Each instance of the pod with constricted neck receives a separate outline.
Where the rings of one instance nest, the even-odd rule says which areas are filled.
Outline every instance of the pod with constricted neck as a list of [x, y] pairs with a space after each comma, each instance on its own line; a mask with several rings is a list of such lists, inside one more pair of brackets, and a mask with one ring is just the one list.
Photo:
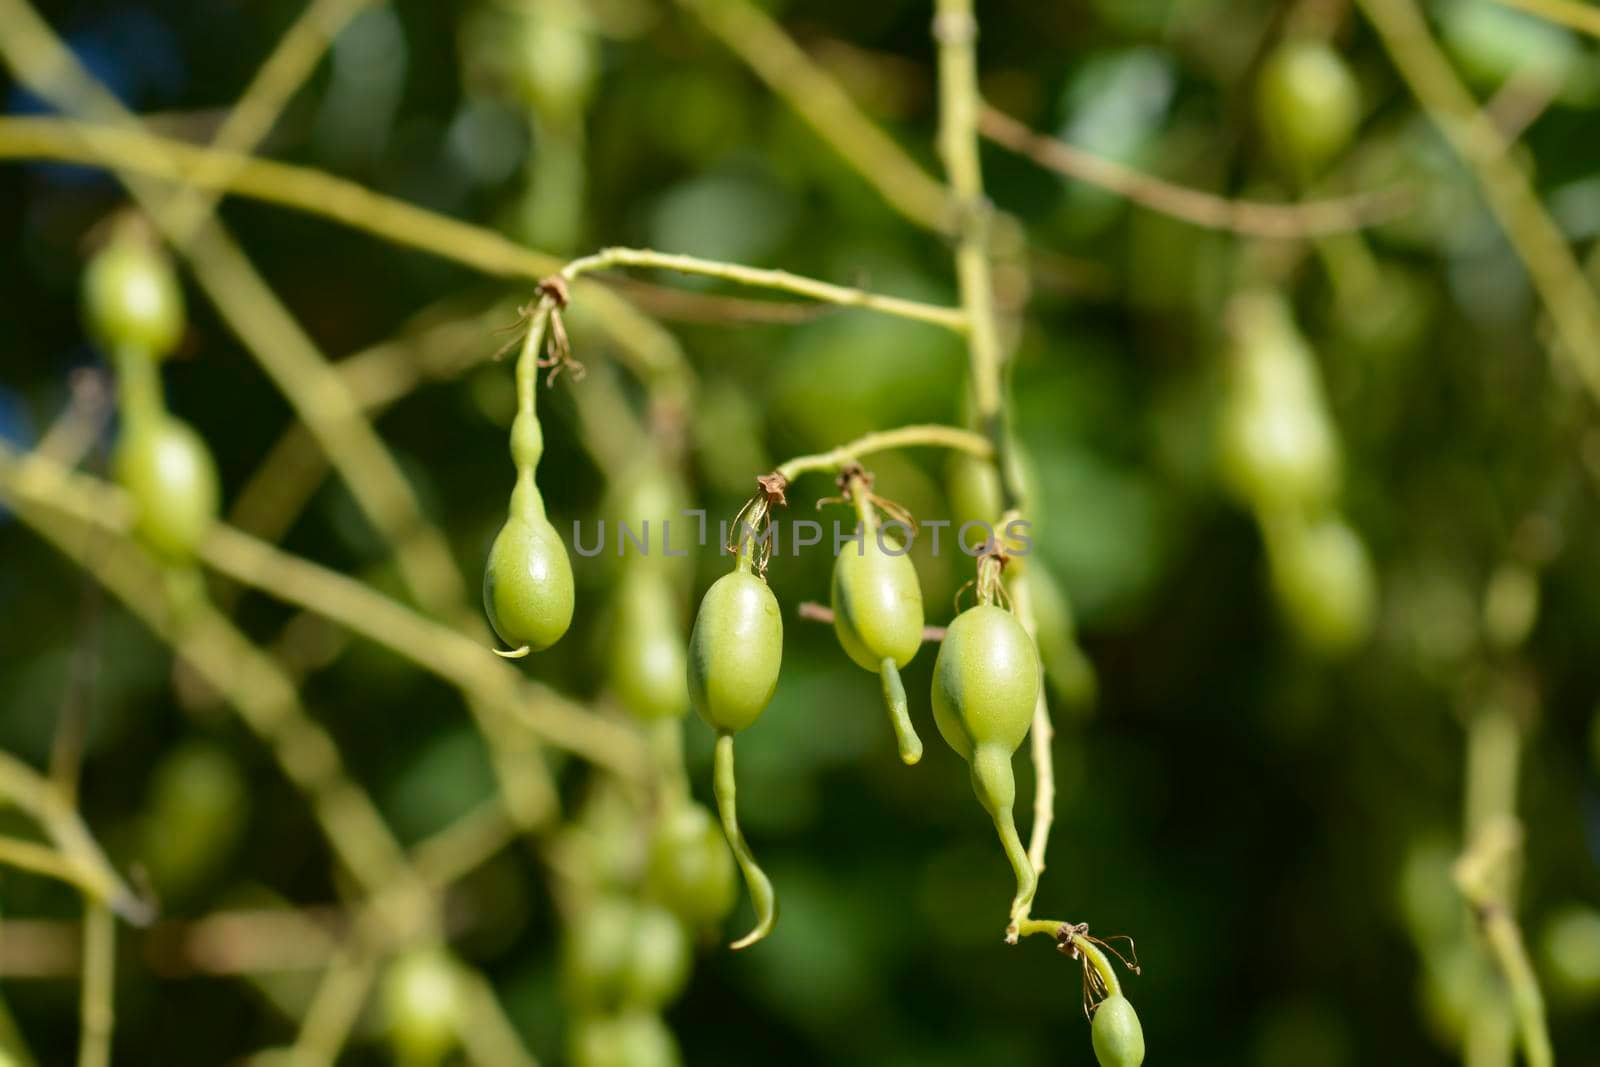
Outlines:
[[689, 641], [688, 680], [691, 701], [699, 716], [717, 732], [714, 772], [716, 796], [725, 834], [747, 883], [757, 918], [756, 927], [732, 946], [741, 949], [766, 937], [777, 920], [777, 901], [770, 881], [755, 860], [737, 823], [733, 735], [751, 725], [765, 709], [775, 690], [781, 665], [783, 629], [779, 605], [765, 581], [755, 573], [748, 543], [735, 570], [716, 581], [703, 597]]
[[570, 560], [563, 542], [546, 515], [544, 502], [535, 480], [535, 469], [543, 453], [543, 436], [534, 405], [537, 369], [538, 339], [543, 333], [543, 321], [536, 323], [517, 367], [519, 411], [511, 426], [510, 451], [518, 473], [507, 519], [491, 547], [485, 569], [483, 592], [486, 612], [496, 633], [511, 647], [513, 657], [549, 648], [567, 632], [574, 610], [574, 584]]
[[914, 657], [921, 643], [924, 617], [920, 584], [906, 547], [884, 530], [864, 486], [859, 480], [852, 483], [851, 497], [855, 500], [861, 524], [860, 540], [845, 545], [836, 557], [831, 584], [831, 601], [836, 635], [843, 649], [856, 664], [880, 676], [883, 695], [902, 759], [907, 765], [919, 762], [924, 748], [910, 721], [906, 697], [899, 672]]
[[1035, 873], [1018, 835], [1014, 822], [1015, 782], [1010, 758], [1028, 734], [1039, 695], [1042, 674], [1034, 641], [1010, 612], [993, 604], [980, 604], [962, 613], [949, 626], [934, 666], [932, 702], [936, 724], [948, 744], [970, 764], [972, 781], [977, 796], [993, 820], [1015, 874], [1017, 885], [1013, 914], [1031, 904], [1036, 882]]

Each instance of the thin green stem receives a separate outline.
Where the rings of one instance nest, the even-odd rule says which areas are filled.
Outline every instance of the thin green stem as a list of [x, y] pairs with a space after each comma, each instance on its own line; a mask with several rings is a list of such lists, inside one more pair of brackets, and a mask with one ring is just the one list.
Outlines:
[[1050, 937], [1060, 943], [1064, 940], [1081, 953], [1098, 975], [1105, 988], [1107, 996], [1121, 995], [1121, 983], [1107, 955], [1078, 926], [1057, 920], [1035, 919], [1026, 919], [1019, 922], [1017, 929], [1019, 937], [1042, 935]]
[[102, 881], [53, 848], [39, 843], [0, 835], [0, 866], [6, 866], [63, 882], [82, 890], [86, 895], [101, 896], [106, 888]]
[[721, 730], [717, 736], [714, 760], [714, 791], [725, 835], [744, 877], [756, 916], [756, 923], [751, 931], [730, 946], [736, 950], [748, 947], [767, 937], [774, 927], [778, 917], [778, 902], [772, 883], [755, 859], [740, 828], [737, 817], [733, 733]]
[[940, 106], [939, 147], [959, 214], [956, 250], [956, 265], [962, 308], [966, 318], [976, 415], [981, 430], [994, 441], [997, 451], [1002, 447], [1002, 352], [996, 322], [988, 244], [991, 207], [985, 194], [979, 151], [978, 120], [981, 102], [977, 81], [976, 42], [978, 27], [971, 0], [937, 0], [933, 34], [938, 45], [938, 71]]
[[570, 280], [592, 272], [619, 267], [650, 268], [716, 278], [748, 287], [780, 291], [843, 307], [855, 307], [938, 326], [959, 333], [967, 331], [968, 316], [959, 309], [944, 307], [833, 284], [784, 271], [760, 268], [644, 249], [613, 247], [570, 262], [561, 271], [562, 276]]
[[36, 821], [59, 853], [77, 874], [71, 880], [94, 896], [103, 900], [127, 921], [141, 926], [154, 919], [153, 908], [125, 885], [87, 829], [78, 813], [51, 780], [9, 753], [0, 751], [0, 794]]
[[867, 455], [907, 447], [935, 447], [957, 450], [983, 458], [993, 458], [993, 444], [981, 434], [955, 427], [933, 424], [920, 424], [869, 433], [827, 452], [799, 456], [786, 461], [775, 469], [790, 481], [805, 473], [821, 471], [837, 471]]
[[95, 897], [86, 897], [83, 946], [83, 970], [80, 1000], [80, 1040], [78, 1067], [108, 1067], [111, 1061], [111, 1044], [114, 1024], [115, 918], [109, 907]]

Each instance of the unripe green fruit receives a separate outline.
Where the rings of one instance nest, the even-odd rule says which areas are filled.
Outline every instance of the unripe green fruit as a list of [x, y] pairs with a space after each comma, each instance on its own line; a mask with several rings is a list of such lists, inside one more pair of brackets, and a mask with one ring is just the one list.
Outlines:
[[1134, 1008], [1126, 998], [1119, 994], [1105, 998], [1096, 1009], [1092, 1025], [1092, 1041], [1099, 1067], [1140, 1067], [1145, 1058], [1145, 1044], [1141, 1026]]
[[501, 639], [514, 649], [543, 650], [557, 642], [569, 628], [574, 608], [574, 580], [567, 552], [557, 532], [541, 512], [530, 510], [519, 514], [515, 509], [497, 536], [489, 552], [484, 581], [484, 603], [490, 622]]
[[691, 700], [700, 717], [715, 730], [737, 732], [753, 723], [769, 703], [776, 688], [781, 664], [783, 628], [778, 602], [765, 582], [751, 573], [737, 569], [719, 579], [708, 590], [701, 603], [690, 638], [688, 677]]
[[621, 895], [603, 894], [585, 904], [573, 917], [562, 950], [562, 976], [566, 995], [575, 1006], [592, 1011], [612, 1010], [620, 1005], [656, 1010], [680, 996], [689, 978], [692, 955], [688, 936], [677, 916], [664, 908], [651, 904], [640, 905]]
[[632, 901], [618, 894], [598, 894], [573, 915], [566, 929], [561, 958], [563, 989], [569, 1003], [587, 1010], [609, 1010], [619, 1002], [631, 957], [636, 911]]
[[1349, 145], [1361, 120], [1360, 88], [1344, 59], [1325, 42], [1299, 39], [1280, 45], [1263, 64], [1257, 89], [1257, 115], [1269, 147], [1285, 167], [1301, 180], [1309, 179]]
[[1065, 591], [1050, 572], [1036, 558], [1022, 578], [1030, 592], [1036, 625], [1036, 642], [1047, 681], [1056, 699], [1067, 712], [1082, 715], [1093, 709], [1098, 684], [1093, 665], [1078, 643], [1072, 607]]
[[627, 1012], [617, 1016], [590, 1016], [577, 1020], [570, 1037], [572, 1067], [681, 1067], [682, 1061], [674, 1036], [658, 1016], [642, 1012]]
[[622, 997], [625, 1003], [634, 1007], [657, 1010], [676, 1000], [687, 986], [692, 966], [692, 951], [688, 934], [678, 917], [663, 907], [646, 904], [638, 908], [634, 925], [629, 963], [623, 977]]
[[1235, 298], [1228, 313], [1232, 348], [1227, 400], [1222, 413], [1219, 440], [1221, 472], [1229, 490], [1244, 504], [1261, 507], [1318, 507], [1330, 502], [1337, 493], [1341, 474], [1339, 446], [1325, 405], [1313, 355], [1296, 327], [1287, 304], [1276, 292], [1249, 292]]
[[979, 746], [996, 746], [1009, 755], [1019, 747], [1030, 729], [1040, 684], [1040, 666], [1034, 642], [1011, 613], [995, 605], [979, 605], [961, 613], [949, 626], [935, 663], [932, 700], [936, 722], [946, 742], [969, 762]]
[[1373, 627], [1378, 601], [1377, 581], [1366, 548], [1356, 533], [1336, 516], [1307, 522], [1294, 518], [1269, 520], [1267, 544], [1274, 592], [1283, 611], [1300, 636], [1313, 650], [1330, 657], [1346, 654], [1365, 641]]
[[732, 911], [737, 891], [733, 858], [720, 827], [710, 813], [699, 804], [686, 804], [667, 813], [658, 825], [651, 849], [647, 881], [654, 896], [693, 927], [719, 923]]
[[832, 576], [831, 595], [835, 631], [842, 647], [856, 664], [879, 675], [884, 698], [903, 762], [913, 764], [920, 760], [923, 746], [911, 723], [899, 670], [913, 658], [922, 641], [923, 609], [918, 576], [907, 552], [874, 522], [866, 522], [859, 543], [845, 547], [836, 558]]
[[1016, 877], [1017, 887], [1012, 914], [1030, 905], [1036, 886], [1036, 875], [1016, 830], [1014, 818], [1015, 782], [1011, 759], [1030, 729], [1041, 683], [1041, 670], [1034, 642], [1011, 613], [993, 605], [979, 605], [961, 614], [950, 624], [935, 663], [932, 700], [936, 723], [948, 744], [969, 763], [974, 792], [991, 817]]
[[384, 978], [381, 998], [388, 1037], [404, 1061], [422, 1064], [439, 1062], [457, 1043], [462, 1012], [460, 978], [456, 962], [442, 949], [431, 947], [407, 951], [389, 965]]
[[159, 555], [176, 562], [190, 559], [215, 520], [219, 505], [219, 480], [214, 461], [203, 439], [187, 423], [157, 410], [128, 419], [114, 457], [115, 478], [131, 496], [134, 510], [134, 529], [143, 542]]
[[140, 857], [154, 883], [166, 898], [182, 896], [222, 866], [244, 829], [248, 817], [250, 793], [237, 765], [226, 750], [207, 741], [187, 741], [166, 754], [153, 772], [145, 808], [140, 817]]
[[689, 698], [686, 683], [686, 646], [677, 615], [677, 604], [670, 578], [660, 569], [644, 566], [630, 566], [622, 577], [616, 595], [607, 663], [610, 684], [623, 704], [634, 715], [645, 720], [679, 717], [688, 710]]
[[1589, 905], [1569, 904], [1552, 914], [1543, 927], [1540, 940], [1542, 972], [1554, 994], [1563, 1001], [1577, 1006], [1600, 1002], [1600, 911]]
[[885, 658], [893, 660], [896, 667], [902, 668], [913, 659], [921, 644], [924, 619], [922, 597], [916, 571], [908, 553], [890, 537], [881, 545], [876, 531], [867, 531], [859, 544], [846, 545], [836, 558], [831, 583], [831, 598], [836, 636], [844, 650], [857, 665], [876, 673]]
[[89, 331], [104, 345], [113, 350], [133, 349], [152, 359], [160, 359], [177, 347], [184, 330], [184, 305], [182, 291], [165, 255], [142, 239], [119, 238], [94, 255], [84, 276], [84, 306]]

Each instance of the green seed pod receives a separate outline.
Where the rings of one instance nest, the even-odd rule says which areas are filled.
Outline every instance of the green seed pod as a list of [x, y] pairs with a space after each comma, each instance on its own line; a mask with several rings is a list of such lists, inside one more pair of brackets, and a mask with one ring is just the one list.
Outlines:
[[1307, 522], [1292, 514], [1267, 519], [1267, 544], [1273, 589], [1282, 611], [1312, 651], [1331, 657], [1348, 654], [1366, 640], [1374, 625], [1378, 598], [1377, 581], [1370, 558], [1359, 536], [1337, 516]]
[[1145, 1057], [1145, 1042], [1138, 1016], [1130, 1002], [1123, 995], [1117, 994], [1108, 997], [1099, 1004], [1095, 1011], [1092, 1026], [1092, 1041], [1099, 1067], [1140, 1067]]
[[84, 306], [89, 332], [111, 351], [133, 350], [157, 360], [175, 349], [182, 337], [185, 317], [182, 290], [169, 262], [162, 252], [142, 237], [120, 235], [93, 257], [84, 276]]
[[643, 1012], [627, 1012], [616, 1016], [585, 1016], [576, 1022], [570, 1035], [570, 1061], [573, 1067], [681, 1067], [682, 1060], [675, 1038], [664, 1022], [656, 1015]]
[[628, 1006], [652, 1010], [658, 1010], [675, 1001], [687, 986], [692, 966], [692, 952], [689, 937], [682, 923], [675, 914], [659, 906], [647, 904], [638, 907], [634, 925], [629, 963], [623, 978], [622, 997]]
[[951, 451], [946, 463], [946, 488], [949, 499], [953, 527], [958, 532], [966, 523], [979, 522], [994, 525], [1003, 513], [1001, 479], [995, 463], [961, 451]]
[[1221, 472], [1228, 488], [1242, 504], [1262, 508], [1326, 506], [1337, 493], [1341, 475], [1339, 445], [1327, 414], [1313, 356], [1296, 327], [1287, 304], [1276, 292], [1256, 291], [1236, 296], [1229, 310], [1229, 330], [1232, 342], [1228, 395], [1222, 414], [1219, 440]]
[[607, 660], [609, 682], [624, 706], [637, 717], [646, 721], [679, 717], [689, 709], [689, 697], [686, 682], [687, 652], [677, 613], [677, 604], [670, 578], [657, 568], [630, 565], [622, 576], [616, 593]]
[[633, 902], [621, 894], [602, 893], [589, 900], [574, 914], [565, 930], [560, 963], [563, 991], [569, 1003], [583, 1010], [604, 1011], [614, 1009], [621, 1002], [633, 953], [633, 940], [638, 913]]
[[1028, 734], [1039, 695], [1041, 670], [1034, 642], [1010, 612], [989, 603], [965, 611], [950, 624], [935, 663], [932, 700], [936, 724], [948, 744], [970, 764], [974, 789], [983, 806], [990, 813], [1017, 878], [1017, 906], [1032, 902], [1036, 876], [1015, 828], [1013, 813], [1016, 787], [1010, 758]]
[[145, 804], [139, 820], [140, 859], [165, 901], [181, 898], [221, 870], [244, 831], [249, 812], [250, 792], [237, 764], [227, 750], [208, 741], [193, 740], [182, 743], [164, 756], [153, 772]]
[[1097, 694], [1097, 681], [1093, 665], [1078, 643], [1074, 616], [1066, 592], [1039, 560], [1035, 559], [1021, 578], [1028, 586], [1036, 624], [1037, 644], [1046, 678], [1056, 699], [1065, 710], [1076, 715], [1086, 715], [1092, 708]]
[[439, 1063], [457, 1044], [462, 1009], [459, 970], [454, 960], [442, 948], [430, 947], [406, 951], [390, 964], [384, 976], [381, 999], [388, 1037], [404, 1062], [422, 1064]]
[[1265, 60], [1257, 87], [1257, 115], [1269, 148], [1296, 180], [1307, 181], [1349, 145], [1361, 120], [1361, 96], [1358, 83], [1343, 58], [1324, 42], [1304, 39], [1284, 42]]
[[494, 630], [507, 645], [521, 653], [544, 650], [558, 641], [569, 628], [574, 608], [574, 584], [571, 566], [565, 546], [540, 509], [514, 509], [490, 548], [484, 581], [484, 604]]
[[756, 914], [756, 927], [732, 945], [736, 950], [753, 944], [769, 935], [777, 919], [777, 903], [771, 882], [756, 862], [737, 823], [733, 733], [750, 725], [764, 710], [776, 688], [782, 653], [782, 622], [778, 603], [764, 581], [749, 571], [749, 557], [742, 552], [738, 568], [712, 585], [703, 599], [691, 634], [688, 676], [691, 700], [698, 714], [718, 732], [714, 761], [714, 787], [724, 832], [746, 882]]
[[143, 542], [156, 553], [176, 563], [190, 559], [215, 520], [219, 505], [219, 480], [214, 461], [203, 439], [185, 422], [158, 410], [128, 418], [114, 457], [115, 478], [130, 495], [134, 509], [134, 529]]
[[878, 673], [902, 760], [909, 765], [920, 761], [923, 747], [911, 723], [899, 670], [912, 660], [920, 646], [924, 618], [921, 592], [916, 571], [906, 550], [895, 540], [886, 536], [874, 521], [864, 524], [861, 543], [845, 547], [836, 558], [832, 576], [831, 595], [835, 632], [842, 647], [852, 660], [865, 669]]
[[734, 861], [721, 831], [709, 812], [700, 805], [691, 803], [676, 808], [664, 815], [656, 829], [649, 860], [647, 883], [654, 896], [689, 924], [698, 927], [718, 923], [733, 909], [736, 891]]
[[1545, 921], [1539, 941], [1542, 972], [1556, 998], [1572, 1006], [1591, 1005], [1600, 1001], [1600, 911], [1590, 905], [1572, 903], [1562, 906]]
[[703, 598], [691, 633], [688, 669], [689, 690], [694, 708], [706, 723], [718, 731], [737, 732], [752, 724], [769, 703], [776, 688], [781, 664], [783, 631], [780, 607], [766, 582], [745, 570], [735, 570], [714, 582]]

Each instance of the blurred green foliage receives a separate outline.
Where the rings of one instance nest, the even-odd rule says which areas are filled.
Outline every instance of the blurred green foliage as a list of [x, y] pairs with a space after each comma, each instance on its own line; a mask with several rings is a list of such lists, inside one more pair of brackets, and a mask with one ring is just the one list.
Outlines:
[[[1137, 937], [1145, 975], [1128, 983], [1158, 1063], [1318, 1067], [1449, 1062], [1452, 1052], [1464, 913], [1445, 870], [1461, 843], [1462, 730], [1491, 672], [1514, 671], [1539, 695], [1525, 756], [1526, 922], [1566, 1063], [1600, 1049], [1595, 905], [1600, 899], [1600, 724], [1600, 570], [1595, 545], [1600, 446], [1591, 403], [1546, 355], [1549, 333], [1526, 279], [1466, 174], [1413, 104], [1367, 26], [1345, 12], [1331, 38], [1360, 82], [1360, 132], [1310, 195], [1408, 182], [1414, 209], [1349, 244], [1292, 248], [1282, 277], [1344, 451], [1343, 507], [1378, 572], [1377, 631], [1356, 654], [1328, 663], [1297, 639], [1273, 604], [1263, 536], [1221, 489], [1213, 449], [1226, 384], [1224, 306], [1261, 249], [1161, 217], [992, 149], [985, 156], [992, 199], [1027, 225], [1033, 288], [1011, 375], [1012, 427], [1031, 462], [1038, 553], [1067, 589], [1100, 691], [1094, 716], [1058, 723], [1057, 825], [1036, 911]], [[568, 86], [509, 86], [469, 5], [406, 0], [361, 15], [280, 122], [264, 151], [568, 252], [617, 243], [745, 261], [948, 304], [955, 294], [943, 241], [910, 228], [686, 14], [653, 0], [592, 3]], [[957, 756], [935, 743], [913, 771], [899, 765], [874, 684], [842, 656], [830, 629], [792, 617], [801, 600], [826, 600], [829, 559], [775, 558], [769, 578], [787, 613], [783, 676], [772, 707], [740, 740], [741, 817], [785, 901], [777, 934], [747, 955], [706, 948], [684, 998], [666, 1013], [690, 1064], [1032, 1065], [1091, 1062], [1076, 966], [1040, 944], [1000, 944], [1012, 879]], [[246, 902], [324, 905], [340, 892], [309, 814], [254, 741], [124, 613], [8, 514], [0, 531], [0, 745], [42, 766], [64, 701], [90, 700], [83, 810], [122, 869], [144, 864], [172, 919]], [[1286, 7], [1258, 0], [981, 5], [983, 83], [994, 105], [1085, 148], [1191, 185], [1272, 200], [1298, 195], [1268, 155], [1251, 94]], [[824, 312], [798, 325], [673, 322], [706, 386], [696, 412], [696, 504], [727, 518], [771, 459], [829, 447], [870, 429], [960, 417], [964, 353], [948, 333], [862, 313]], [[0, 434], [31, 444], [65, 402], [69, 371], [103, 362], [79, 323], [84, 236], [124, 199], [110, 178], [79, 168], [9, 163], [0, 173]], [[488, 755], [454, 692], [388, 653], [311, 628], [300, 636], [323, 654], [303, 696], [407, 842], [439, 828], [494, 790]], [[189, 135], [207, 132], [303, 4], [57, 0], [44, 13], [129, 103]], [[421, 308], [452, 295], [488, 305], [502, 290], [458, 267], [271, 207], [230, 200], [220, 212], [317, 343], [339, 356], [389, 336]], [[1557, 80], [1517, 151], [1582, 252], [1598, 233], [1595, 43], [1485, 1], [1440, 0], [1437, 28], [1464, 78], [1485, 98], [1529, 69]], [[378, 422], [467, 574], [476, 574], [506, 505], [507, 366], [420, 388]], [[120, 1062], [215, 1065], [289, 1038], [312, 976], [216, 980], [162, 970], [126, 937], [117, 990]], [[566, 1050], [550, 892], [535, 856], [516, 848], [478, 870], [452, 893], [462, 956], [484, 967], [539, 1057], [558, 1063]], [[874, 71], [862, 104], [931, 169], [935, 105], [926, 4], [824, 2], [774, 10], [852, 88]], [[192, 294], [190, 334], [165, 372], [169, 403], [210, 442], [230, 502], [291, 416], [205, 301]], [[394, 591], [386, 555], [339, 483], [330, 480], [285, 538], [285, 547]], [[582, 449], [568, 380], [540, 397], [547, 446], [539, 478], [558, 530], [599, 507], [604, 479]], [[582, 700], [599, 695], [606, 574], [575, 556], [579, 599], [573, 634], [525, 669]], [[0, 990], [42, 1063], [64, 1062], [76, 1045], [75, 983], [13, 977]], [[943, 458], [919, 451], [877, 463], [878, 489], [925, 518], [947, 513]], [[8, 918], [76, 918], [72, 894], [8, 871], [0, 879], [0, 961]], [[930, 624], [943, 624], [970, 562], [917, 554]], [[267, 641], [292, 613], [253, 594], [238, 602], [240, 624]], [[695, 793], [709, 801], [711, 732], [691, 718], [686, 741]], [[557, 152], [577, 153], [561, 205], [527, 202]], [[918, 728], [931, 739], [927, 649], [903, 671]], [[580, 117], [528, 123], [527, 94], [578, 93]], [[1499, 649], [1495, 622], [1533, 596], [1527, 641]], [[1508, 560], [1533, 569], [1485, 618], [1487, 592]], [[608, 341], [575, 316], [579, 358], [604, 363]], [[795, 518], [832, 489], [817, 476], [790, 493]], [[700, 553], [697, 590], [726, 567], [713, 550]], [[1353, 300], [1350, 273], [1366, 263], [1381, 279]], [[384, 1046], [366, 1041], [348, 1062], [378, 1062]], [[1019, 797], [1031, 797], [1032, 769], [1018, 759]], [[575, 800], [584, 775], [567, 766], [561, 779]], [[38, 106], [11, 87], [9, 111]]]

